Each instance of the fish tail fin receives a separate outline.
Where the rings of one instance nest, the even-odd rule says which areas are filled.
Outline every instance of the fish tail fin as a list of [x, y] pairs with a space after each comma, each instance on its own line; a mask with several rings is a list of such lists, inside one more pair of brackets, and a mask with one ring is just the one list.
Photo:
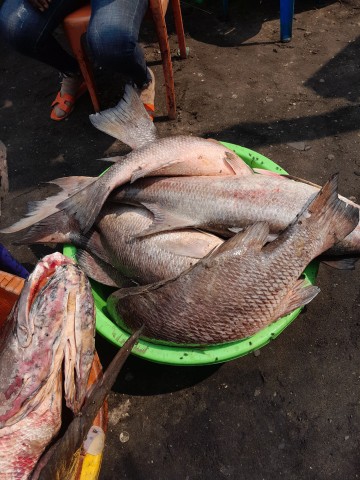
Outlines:
[[65, 212], [59, 211], [42, 220], [31, 226], [31, 228], [18, 240], [14, 242], [14, 244], [21, 245], [41, 243], [70, 243], [72, 234], [71, 220]]
[[124, 95], [120, 102], [114, 107], [89, 116], [91, 123], [98, 129], [119, 140], [134, 149], [141, 147], [157, 139], [157, 131], [136, 91], [131, 85], [127, 84], [125, 88]]
[[322, 188], [312, 201], [307, 205], [299, 215], [295, 222], [301, 226], [304, 223], [321, 232], [325, 242], [321, 244], [321, 253], [329, 248], [339, 241], [346, 237], [359, 223], [359, 209], [351, 205], [347, 204], [338, 197], [338, 174], [334, 174], [330, 179]]
[[[26, 215], [21, 219], [12, 225], [1, 230], [0, 233], [10, 234], [18, 232], [27, 228], [58, 212], [57, 204], [63, 201], [87, 185], [94, 180], [93, 177], [88, 177], [72, 176], [55, 179], [47, 183], [57, 185], [61, 190], [55, 194], [48, 197], [43, 200], [28, 202]], [[25, 242], [29, 244], [33, 242]]]
[[63, 210], [78, 223], [80, 231], [83, 233], [87, 233], [94, 223], [94, 222], [107, 198], [109, 191], [104, 184], [103, 180], [104, 176], [94, 179], [93, 183], [71, 196], [57, 205], [58, 209]]

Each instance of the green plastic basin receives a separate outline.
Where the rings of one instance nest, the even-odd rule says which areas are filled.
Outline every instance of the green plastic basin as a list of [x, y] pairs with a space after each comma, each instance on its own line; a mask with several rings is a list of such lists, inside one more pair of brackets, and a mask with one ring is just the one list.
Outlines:
[[[219, 345], [205, 346], [183, 346], [175, 344], [163, 343], [141, 339], [133, 349], [131, 353], [146, 360], [159, 363], [172, 365], [195, 366], [214, 364], [229, 361], [248, 354], [263, 347], [278, 336], [284, 329], [294, 321], [301, 311], [300, 307], [250, 337], [237, 341]], [[98, 333], [115, 345], [121, 347], [129, 337], [128, 333], [117, 325], [110, 319], [106, 306], [106, 299], [113, 290], [91, 280], [96, 309], [96, 329]], [[227, 147], [232, 150], [253, 168], [261, 168], [284, 174], [288, 173], [268, 158], [247, 148], [228, 143], [222, 142]], [[315, 283], [319, 263], [315, 261], [308, 266], [304, 272], [305, 279], [310, 285]], [[75, 260], [76, 248], [67, 244], [63, 249], [64, 254]]]

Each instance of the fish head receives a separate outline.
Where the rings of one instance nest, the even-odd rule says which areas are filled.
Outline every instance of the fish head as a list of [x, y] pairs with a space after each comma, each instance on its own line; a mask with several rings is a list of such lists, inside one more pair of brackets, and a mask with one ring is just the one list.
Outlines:
[[95, 310], [90, 285], [85, 275], [72, 260], [57, 252], [43, 258], [37, 265], [25, 284], [19, 299], [7, 321], [7, 336], [1, 339], [0, 350], [0, 361], [2, 365], [0, 391], [1, 404], [0, 411], [0, 425], [13, 424], [35, 409], [44, 398], [53, 392], [53, 388], [64, 364], [64, 382], [66, 403], [74, 412], [78, 412], [85, 396], [87, 382], [92, 362], [95, 346], [94, 342], [95, 328]]

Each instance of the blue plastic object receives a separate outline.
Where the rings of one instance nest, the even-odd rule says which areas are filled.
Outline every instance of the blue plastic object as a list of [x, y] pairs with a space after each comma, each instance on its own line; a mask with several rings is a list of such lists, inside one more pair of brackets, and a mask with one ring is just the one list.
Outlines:
[[294, 6], [295, 0], [280, 0], [280, 36], [281, 42], [289, 42], [292, 37], [292, 27], [294, 11]]
[[29, 275], [29, 273], [9, 252], [4, 245], [0, 244], [0, 270], [10, 273], [14, 274], [22, 278], [27, 279]]
[[[292, 26], [293, 22], [294, 8], [295, 0], [280, 0], [280, 40], [283, 42], [289, 42], [292, 37]], [[222, 0], [223, 14], [226, 18], [228, 14], [228, 0]]]

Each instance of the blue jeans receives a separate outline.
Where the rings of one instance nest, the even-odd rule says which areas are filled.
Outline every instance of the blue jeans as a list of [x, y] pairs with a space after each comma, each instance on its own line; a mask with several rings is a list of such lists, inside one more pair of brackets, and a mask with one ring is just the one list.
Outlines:
[[[138, 42], [140, 27], [148, 7], [148, 0], [91, 0], [92, 13], [86, 36], [87, 43], [92, 57], [97, 65], [125, 75], [140, 88], [149, 81], [144, 54]], [[53, 36], [53, 32], [62, 21], [64, 17], [81, 6], [88, 3], [84, 0], [52, 0], [48, 9], [43, 12], [35, 8], [26, 0], [5, 0], [0, 10], [0, 33], [4, 36], [8, 43], [21, 53], [43, 62], [55, 68], [64, 74], [71, 74], [78, 73], [79, 69], [76, 60], [68, 53], [62, 47]]]

